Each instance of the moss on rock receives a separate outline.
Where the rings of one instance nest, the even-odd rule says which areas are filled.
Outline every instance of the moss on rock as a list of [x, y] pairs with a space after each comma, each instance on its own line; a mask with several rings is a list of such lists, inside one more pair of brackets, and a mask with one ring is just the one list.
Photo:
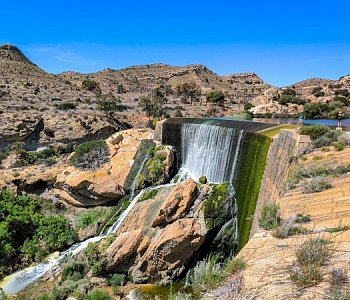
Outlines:
[[271, 141], [268, 137], [253, 133], [246, 133], [242, 147], [242, 151], [234, 185], [236, 198], [238, 209], [238, 217], [237, 215], [238, 223], [239, 249], [241, 249], [248, 241], [251, 228], [257, 200], [259, 195], [262, 177], [265, 169], [266, 159]]
[[210, 187], [212, 187], [212, 192], [208, 199], [203, 202], [202, 211], [205, 221], [206, 228], [208, 231], [219, 226], [222, 226], [225, 222], [227, 214], [227, 208], [226, 201], [228, 197], [228, 188], [229, 184], [227, 182], [222, 184], [214, 184]]

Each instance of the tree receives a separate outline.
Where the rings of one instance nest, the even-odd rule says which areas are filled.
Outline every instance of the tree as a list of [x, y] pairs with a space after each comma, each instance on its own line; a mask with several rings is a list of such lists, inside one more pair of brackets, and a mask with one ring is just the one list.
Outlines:
[[175, 117], [183, 117], [182, 112], [183, 111], [183, 107], [178, 105], [175, 107]]
[[225, 94], [221, 91], [217, 91], [216, 90], [209, 92], [209, 94], [207, 96], [207, 101], [218, 104], [219, 105], [223, 105], [224, 103], [225, 98]]
[[118, 94], [122, 94], [126, 92], [123, 85], [122, 84], [118, 84], [117, 87], [117, 92]]
[[201, 90], [199, 86], [194, 82], [186, 83], [188, 82], [181, 84], [176, 87], [176, 93], [178, 97], [181, 97], [182, 101], [183, 102], [187, 102], [189, 99], [192, 106], [193, 101], [197, 101], [200, 100], [201, 92]]
[[163, 118], [166, 113], [167, 108], [166, 108], [165, 104], [167, 103], [167, 99], [164, 94], [160, 89], [156, 89], [147, 96], [141, 98], [140, 103], [139, 101], [139, 106], [146, 114], [149, 118], [149, 119], [154, 118]]
[[99, 85], [96, 81], [87, 79], [82, 82], [82, 88], [95, 93], [95, 94], [99, 95], [101, 94], [101, 90]]
[[115, 97], [112, 93], [108, 93], [110, 94], [100, 96], [97, 103], [97, 109], [101, 111], [105, 114], [107, 118], [112, 118], [114, 113], [117, 112], [122, 112], [127, 110], [128, 109], [126, 105], [121, 104], [122, 102], [120, 97]]

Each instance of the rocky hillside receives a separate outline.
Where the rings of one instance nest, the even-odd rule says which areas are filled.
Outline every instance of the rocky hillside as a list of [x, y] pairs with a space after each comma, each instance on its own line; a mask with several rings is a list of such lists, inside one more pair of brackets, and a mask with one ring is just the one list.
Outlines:
[[350, 99], [350, 75], [346, 75], [337, 80], [332, 80], [317, 78], [308, 79], [286, 87], [278, 88], [274, 87], [266, 90], [261, 94], [253, 98], [251, 102], [255, 107], [252, 111], [255, 115], [274, 113], [281, 115], [291, 115], [299, 113], [303, 111], [304, 107], [298, 103], [289, 102], [284, 104], [281, 100], [281, 96], [286, 95], [293, 96], [300, 99], [305, 100], [306, 103], [311, 103], [330, 104], [347, 112], [348, 103]]
[[[44, 119], [46, 115], [56, 115], [58, 110], [74, 110], [74, 115], [81, 119], [85, 117], [100, 119], [102, 115], [96, 108], [96, 104], [99, 98], [95, 91], [84, 86], [83, 82], [87, 80], [97, 83], [102, 94], [117, 97], [128, 110], [114, 115], [116, 119], [129, 123], [136, 127], [144, 127], [148, 120], [144, 115], [138, 105], [141, 97], [145, 96], [158, 87], [163, 87], [167, 94], [168, 101], [167, 105], [170, 116], [175, 116], [175, 107], [181, 106], [183, 116], [229, 116], [243, 110], [243, 103], [251, 103], [254, 107], [252, 112], [257, 115], [276, 113], [280, 115], [293, 115], [303, 111], [303, 105], [294, 102], [282, 103], [278, 101], [286, 90], [293, 90], [296, 97], [303, 99], [307, 102], [329, 103], [342, 97], [349, 101], [350, 85], [350, 75], [343, 77], [338, 80], [314, 79], [306, 80], [287, 87], [277, 88], [266, 83], [254, 73], [239, 73], [226, 76], [220, 76], [203, 65], [173, 66], [161, 64], [134, 66], [119, 70], [107, 69], [94, 73], [84, 74], [76, 72], [67, 72], [57, 75], [50, 74], [41, 69], [33, 63], [17, 48], [11, 45], [2, 45], [0, 49], [0, 113], [4, 112], [8, 113], [22, 111], [40, 113]], [[184, 83], [193, 83], [200, 89], [201, 93], [200, 101], [194, 103], [195, 109], [192, 104], [183, 101], [176, 93], [177, 87]], [[225, 95], [225, 102], [223, 106], [210, 109], [205, 101], [208, 92], [220, 89]]]

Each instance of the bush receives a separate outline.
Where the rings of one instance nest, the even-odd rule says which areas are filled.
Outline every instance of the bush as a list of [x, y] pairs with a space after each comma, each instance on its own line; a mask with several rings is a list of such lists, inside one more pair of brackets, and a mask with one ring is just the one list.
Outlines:
[[327, 104], [315, 103], [306, 103], [304, 106], [304, 113], [306, 118], [311, 119], [316, 119], [327, 118], [328, 116], [328, 114], [331, 110], [331, 106], [330, 108]]
[[96, 290], [89, 293], [85, 296], [84, 295], [84, 300], [112, 300], [112, 299], [107, 293], [102, 290]]
[[339, 142], [335, 142], [333, 145], [336, 151], [343, 151], [345, 147], [345, 145], [343, 143]]
[[66, 111], [68, 110], [72, 110], [76, 109], [77, 105], [75, 103], [69, 102], [65, 102], [63, 103], [62, 103], [55, 105], [58, 110]]
[[89, 243], [87, 247], [84, 252], [84, 255], [88, 263], [89, 268], [92, 274], [96, 276], [102, 275], [105, 271], [105, 267], [106, 261], [104, 256], [99, 248], [99, 244], [97, 242], [95, 243]]
[[86, 273], [86, 266], [84, 263], [73, 261], [71, 261], [67, 263], [63, 268], [61, 276], [62, 281], [68, 280], [77, 281], [83, 278], [85, 278], [84, 277]]
[[322, 274], [320, 270], [320, 267], [327, 263], [332, 253], [332, 250], [330, 246], [330, 242], [326, 240], [318, 238], [311, 238], [303, 243], [297, 247], [295, 251], [296, 257], [296, 262], [294, 266], [290, 270], [290, 276], [293, 282], [300, 286], [306, 286], [318, 284], [322, 279]]
[[304, 232], [305, 231], [301, 228], [297, 226], [295, 226], [295, 220], [296, 219], [292, 218], [291, 219], [281, 222], [280, 226], [278, 226], [275, 230], [273, 234], [274, 237], [281, 239], [287, 238], [287, 237], [300, 234]]
[[250, 109], [254, 107], [255, 106], [251, 103], [245, 103], [244, 105], [244, 109], [245, 111], [249, 111]]
[[282, 91], [282, 96], [296, 96], [296, 92], [295, 89], [289, 87], [285, 89]]
[[81, 144], [76, 147], [75, 152], [70, 161], [75, 166], [82, 169], [96, 169], [105, 163], [109, 161], [109, 153], [107, 145], [104, 140], [97, 140], [93, 141], [89, 141]]
[[315, 140], [314, 139], [314, 144], [316, 148], [320, 148], [324, 146], [329, 146], [331, 145], [338, 140], [338, 135], [336, 131], [335, 130], [331, 130], [327, 132], [326, 131], [324, 135], [319, 137]]
[[157, 194], [159, 190], [157, 189], [151, 189], [153, 190], [149, 190], [145, 191], [140, 200], [140, 201], [144, 201], [155, 197]]
[[61, 250], [71, 245], [75, 240], [76, 234], [65, 217], [58, 215], [44, 215], [41, 211], [42, 207], [39, 200], [30, 196], [16, 196], [10, 191], [4, 190], [0, 192], [0, 255], [0, 277], [9, 273], [33, 261], [39, 261], [52, 251]]
[[236, 273], [239, 271], [244, 269], [246, 265], [243, 259], [244, 258], [238, 257], [240, 258], [235, 257], [230, 259], [229, 259], [225, 262], [224, 269], [225, 274], [229, 275], [232, 274]]
[[124, 274], [113, 274], [111, 278], [108, 280], [108, 284], [112, 287], [114, 293], [118, 292], [119, 287], [125, 284], [126, 279], [126, 275]]
[[306, 104], [306, 102], [305, 100], [294, 96], [288, 95], [283, 95], [279, 98], [278, 99], [278, 103], [282, 105], [287, 105], [289, 103], [293, 104], [302, 105]]
[[190, 277], [191, 279], [193, 290], [198, 293], [212, 289], [222, 282], [224, 275], [221, 269], [221, 265], [218, 261], [218, 257], [213, 255], [209, 255], [205, 260], [197, 262], [196, 266], [193, 269]]
[[43, 150], [34, 152], [28, 151], [23, 151], [20, 155], [20, 159], [23, 165], [31, 165], [39, 163], [43, 163], [47, 165], [51, 165], [56, 162], [55, 158], [59, 155], [55, 149], [51, 147], [50, 147]]
[[267, 203], [262, 206], [260, 213], [259, 222], [259, 226], [267, 230], [273, 229], [279, 226], [281, 221], [281, 219], [279, 215], [280, 213], [279, 205], [274, 203], [270, 204]]
[[311, 193], [322, 192], [320, 191], [326, 190], [332, 188], [332, 185], [322, 177], [315, 177], [308, 181], [303, 185], [303, 189], [302, 192], [306, 194]]
[[102, 222], [109, 216], [111, 211], [108, 209], [104, 209], [106, 210], [98, 210], [88, 211], [78, 215], [77, 219], [75, 224], [77, 228], [87, 228], [95, 224]]
[[323, 136], [331, 130], [326, 126], [322, 125], [312, 125], [310, 126], [302, 126], [300, 129], [300, 134], [303, 135], [309, 135], [312, 140], [315, 140]]
[[89, 79], [82, 81], [82, 88], [87, 90], [90, 91], [97, 93], [100, 93], [101, 91], [99, 84], [96, 81], [92, 80], [87, 80]]
[[331, 284], [336, 286], [340, 286], [344, 284], [348, 281], [348, 272], [347, 268], [333, 267], [330, 273], [330, 282]]
[[323, 277], [321, 272], [319, 268], [317, 266], [313, 265], [307, 265], [303, 267], [297, 266], [295, 266], [290, 269], [290, 276], [291, 280], [299, 286], [303, 286], [301, 287], [315, 285], [321, 282]]
[[225, 100], [225, 94], [221, 91], [211, 91], [207, 96], [207, 101], [221, 105], [223, 105]]
[[300, 266], [309, 266], [307, 265], [323, 266], [329, 259], [332, 253], [329, 241], [319, 238], [311, 238], [298, 246], [295, 252], [296, 256], [297, 262]]

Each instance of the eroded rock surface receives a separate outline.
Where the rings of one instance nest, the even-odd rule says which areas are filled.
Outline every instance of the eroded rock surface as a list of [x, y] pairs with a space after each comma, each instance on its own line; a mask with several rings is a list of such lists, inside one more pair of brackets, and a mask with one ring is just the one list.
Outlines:
[[57, 180], [54, 187], [62, 191], [55, 192], [66, 201], [73, 205], [89, 206], [94, 205], [98, 205], [109, 202], [113, 200], [118, 200], [126, 194], [123, 189], [123, 185], [126, 178], [129, 173], [134, 161], [133, 160], [141, 141], [149, 138], [150, 132], [144, 129], [136, 130], [133, 129], [119, 132], [113, 135], [106, 140], [109, 148], [109, 162], [101, 166], [96, 170], [82, 170], [74, 166], [70, 166], [57, 176]]
[[[194, 255], [198, 253], [208, 238], [208, 233], [217, 230], [224, 225], [222, 221], [216, 228], [206, 226], [202, 206], [213, 193], [211, 185], [202, 185], [199, 189], [195, 181], [189, 179], [176, 185], [166, 185], [160, 188], [157, 193], [148, 199], [139, 201], [130, 212], [117, 232], [115, 241], [107, 248], [107, 271], [112, 272], [128, 272], [133, 281], [137, 283], [160, 281], [166, 283], [182, 275], [185, 271]], [[221, 221], [221, 217], [217, 218]]]

